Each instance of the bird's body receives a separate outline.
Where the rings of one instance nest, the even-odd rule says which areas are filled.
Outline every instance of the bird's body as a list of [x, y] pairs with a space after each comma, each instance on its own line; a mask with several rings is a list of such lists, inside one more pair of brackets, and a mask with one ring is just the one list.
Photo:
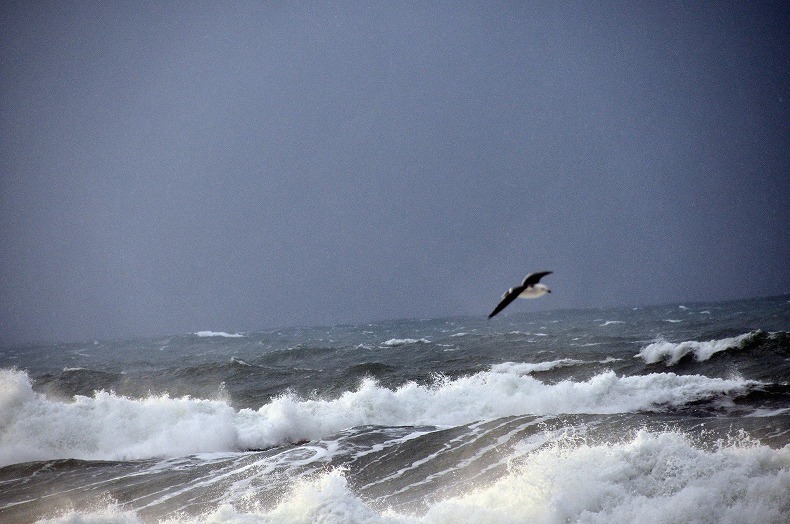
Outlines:
[[542, 277], [552, 273], [552, 271], [545, 271], [543, 272], [538, 272], [527, 275], [520, 286], [510, 288], [504, 293], [500, 302], [488, 317], [489, 319], [496, 315], [514, 300], [517, 298], [536, 298], [551, 292], [550, 288], [538, 282]]
[[526, 288], [518, 294], [518, 298], [536, 298], [541, 296], [547, 293], [550, 293], [550, 289], [546, 286], [542, 284], [535, 284], [537, 285]]

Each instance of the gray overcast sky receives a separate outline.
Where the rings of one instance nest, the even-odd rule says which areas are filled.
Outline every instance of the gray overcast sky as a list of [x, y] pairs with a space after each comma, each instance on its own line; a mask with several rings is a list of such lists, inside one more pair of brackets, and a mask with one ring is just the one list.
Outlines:
[[523, 310], [729, 299], [790, 292], [790, 4], [784, 2], [173, 2], [4, 2], [0, 10], [0, 141], [0, 343], [73, 340], [191, 332], [204, 329], [250, 331], [272, 327], [467, 314], [487, 316], [504, 290], [532, 270], [551, 269], [552, 295], [517, 306]]

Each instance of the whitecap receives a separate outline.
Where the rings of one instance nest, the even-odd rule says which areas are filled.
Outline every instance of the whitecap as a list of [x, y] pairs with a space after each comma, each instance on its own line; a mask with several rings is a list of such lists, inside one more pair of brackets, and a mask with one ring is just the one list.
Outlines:
[[677, 343], [661, 340], [654, 342], [642, 348], [635, 358], [642, 358], [648, 365], [663, 361], [669, 366], [675, 365], [684, 357], [689, 354], [693, 354], [695, 359], [699, 362], [708, 360], [715, 354], [722, 351], [741, 348], [748, 341], [754, 338], [760, 331], [741, 334], [740, 336], [702, 342], [694, 341], [685, 341]]
[[394, 338], [386, 341], [381, 344], [384, 346], [389, 346], [391, 347], [404, 345], [422, 343], [431, 343], [428, 339], [424, 338], [416, 339], [410, 338], [400, 339]]
[[518, 375], [524, 375], [533, 373], [546, 371], [558, 368], [578, 365], [586, 363], [585, 361], [566, 358], [558, 360], [536, 363], [524, 363], [506, 362], [495, 365], [491, 367], [491, 371], [495, 373], [512, 373]]
[[448, 427], [513, 415], [577, 413], [607, 414], [661, 409], [724, 395], [740, 395], [756, 383], [740, 379], [724, 379], [666, 373], [621, 377], [609, 370], [582, 382], [567, 380], [552, 384], [544, 383], [529, 375], [488, 371], [452, 379], [439, 377], [434, 384], [407, 383], [395, 389], [384, 388], [373, 379], [364, 379], [358, 388], [331, 399], [304, 399], [293, 393], [286, 393], [257, 409], [236, 410], [226, 401], [152, 395], [140, 400], [98, 391], [91, 397], [75, 396], [71, 403], [54, 400], [33, 391], [26, 373], [14, 370], [0, 370], [0, 466], [21, 462], [66, 458], [105, 460], [128, 460], [189, 455], [196, 453], [262, 449], [287, 443], [324, 438], [346, 429], [363, 425]]
[[240, 338], [245, 336], [242, 334], [236, 333], [232, 333], [209, 331], [200, 331], [193, 334], [199, 337], [215, 337], [236, 338]]
[[253, 367], [253, 365], [242, 359], [235, 356], [231, 356], [230, 363], [247, 367]]

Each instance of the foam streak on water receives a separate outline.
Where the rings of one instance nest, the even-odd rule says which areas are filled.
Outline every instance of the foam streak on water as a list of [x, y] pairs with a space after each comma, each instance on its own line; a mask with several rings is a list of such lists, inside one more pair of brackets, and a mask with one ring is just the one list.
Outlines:
[[[639, 431], [631, 440], [610, 444], [591, 444], [560, 440], [518, 458], [500, 478], [485, 485], [470, 485], [466, 492], [431, 502], [422, 515], [382, 508], [358, 495], [341, 468], [297, 480], [282, 500], [269, 509], [259, 508], [243, 512], [230, 502], [191, 518], [180, 518], [166, 522], [378, 522], [386, 523], [495, 522], [634, 522], [642, 519], [659, 522], [781, 522], [790, 510], [790, 500], [786, 495], [790, 486], [790, 449], [776, 450], [750, 442], [736, 442], [711, 450], [699, 449], [680, 433]], [[53, 522], [141, 522], [136, 513], [123, 511], [116, 506], [98, 512], [66, 515]]]

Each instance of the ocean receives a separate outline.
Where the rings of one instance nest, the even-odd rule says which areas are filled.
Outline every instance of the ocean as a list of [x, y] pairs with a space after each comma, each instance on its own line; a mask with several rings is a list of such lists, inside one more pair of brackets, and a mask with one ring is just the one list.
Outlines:
[[406, 320], [326, 327], [303, 327], [244, 333], [210, 331], [153, 338], [3, 348], [0, 352], [0, 522], [55, 522], [432, 523], [687, 522], [790, 523], [790, 295], [747, 300], [613, 309], [530, 311], [532, 303], [522, 302], [491, 321], [482, 316]]

